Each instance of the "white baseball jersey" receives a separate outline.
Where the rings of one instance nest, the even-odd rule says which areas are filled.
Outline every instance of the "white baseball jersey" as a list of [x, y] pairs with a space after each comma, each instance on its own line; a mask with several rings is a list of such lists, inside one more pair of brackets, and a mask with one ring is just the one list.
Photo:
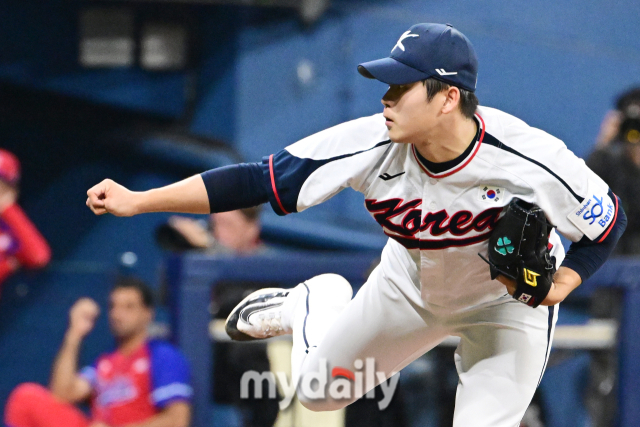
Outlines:
[[[558, 139], [508, 114], [492, 108], [479, 107], [475, 119], [479, 127], [476, 138], [465, 159], [449, 170], [438, 173], [430, 171], [412, 145], [391, 142], [382, 113], [341, 124], [308, 137], [265, 159], [264, 170], [270, 182], [270, 202], [275, 211], [282, 214], [300, 211], [325, 201], [348, 186], [364, 194], [366, 208], [390, 238], [382, 255], [381, 268], [389, 280], [412, 284], [420, 290], [424, 304], [434, 308], [461, 309], [499, 298], [505, 294], [505, 286], [490, 279], [488, 266], [477, 254], [487, 252], [487, 240], [504, 207], [515, 197], [539, 205], [556, 229], [574, 243], [586, 236], [591, 240], [605, 238], [617, 212], [617, 201], [608, 196], [608, 186]], [[558, 236], [552, 231], [550, 242], [559, 264], [565, 254]]]

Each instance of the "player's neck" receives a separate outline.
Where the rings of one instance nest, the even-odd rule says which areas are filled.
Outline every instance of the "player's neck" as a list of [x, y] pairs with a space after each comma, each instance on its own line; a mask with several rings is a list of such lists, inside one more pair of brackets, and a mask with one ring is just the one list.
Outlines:
[[124, 355], [128, 355], [132, 353], [140, 347], [147, 341], [148, 335], [145, 331], [120, 340], [118, 343], [118, 351]]
[[440, 163], [452, 160], [461, 155], [469, 146], [474, 140], [478, 130], [475, 120], [467, 118], [461, 115], [456, 115], [449, 120], [442, 121], [437, 127], [431, 128], [425, 138], [415, 143], [414, 144], [419, 153], [426, 159], [435, 163]]

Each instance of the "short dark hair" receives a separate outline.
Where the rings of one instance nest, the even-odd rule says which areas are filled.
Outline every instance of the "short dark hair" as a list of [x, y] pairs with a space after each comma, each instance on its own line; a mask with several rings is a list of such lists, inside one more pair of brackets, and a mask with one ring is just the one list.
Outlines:
[[154, 306], [154, 297], [153, 292], [149, 286], [142, 280], [136, 277], [130, 276], [124, 276], [118, 278], [116, 282], [112, 288], [111, 293], [119, 289], [133, 289], [137, 291], [140, 295], [143, 305], [147, 308], [152, 309]]
[[[465, 117], [471, 119], [474, 115], [479, 104], [478, 98], [476, 97], [474, 93], [462, 88], [458, 87], [460, 94], [460, 99], [459, 106], [460, 110]], [[437, 93], [439, 93], [448, 90], [452, 85], [433, 78], [429, 78], [422, 81], [426, 88], [427, 92], [427, 101], [431, 102]]]

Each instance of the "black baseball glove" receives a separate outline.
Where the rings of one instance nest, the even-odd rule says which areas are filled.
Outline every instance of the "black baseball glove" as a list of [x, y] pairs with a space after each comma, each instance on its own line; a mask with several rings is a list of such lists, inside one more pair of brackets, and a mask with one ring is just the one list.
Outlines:
[[555, 270], [555, 257], [551, 256], [548, 244], [548, 235], [553, 227], [547, 221], [543, 211], [536, 205], [514, 198], [509, 205], [504, 215], [497, 223], [489, 240], [488, 251], [488, 259], [479, 254], [490, 266], [491, 279], [495, 279], [500, 274], [516, 281], [516, 288], [513, 298], [532, 307], [537, 307], [546, 297], [551, 287]]

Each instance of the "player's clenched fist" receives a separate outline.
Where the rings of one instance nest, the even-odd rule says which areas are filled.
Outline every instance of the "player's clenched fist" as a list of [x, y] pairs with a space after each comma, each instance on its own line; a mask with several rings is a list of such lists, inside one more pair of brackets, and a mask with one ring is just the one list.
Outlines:
[[110, 213], [116, 216], [132, 216], [136, 214], [136, 194], [123, 186], [109, 179], [105, 179], [87, 191], [87, 197], [86, 205], [97, 215], [101, 215], [106, 213]]
[[82, 338], [88, 334], [93, 328], [100, 311], [99, 307], [95, 301], [90, 298], [80, 298], [71, 308], [69, 314], [69, 325], [68, 332], [79, 338]]

